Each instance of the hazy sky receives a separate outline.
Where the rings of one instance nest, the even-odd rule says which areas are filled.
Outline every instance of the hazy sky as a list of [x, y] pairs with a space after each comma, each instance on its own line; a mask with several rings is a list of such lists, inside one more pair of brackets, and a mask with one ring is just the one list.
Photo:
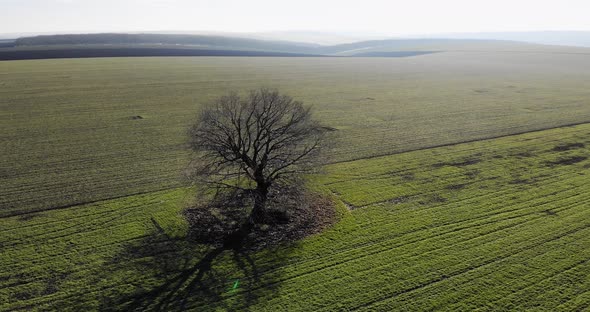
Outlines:
[[590, 0], [403, 0], [358, 0], [354, 1], [312, 0], [283, 1], [278, 0], [65, 0], [0, 0], [0, 33], [43, 32], [129, 31], [197, 30], [240, 32], [278, 31], [291, 30], [314, 30], [343, 32], [354, 31], [391, 35], [460, 32], [551, 30], [590, 30]]

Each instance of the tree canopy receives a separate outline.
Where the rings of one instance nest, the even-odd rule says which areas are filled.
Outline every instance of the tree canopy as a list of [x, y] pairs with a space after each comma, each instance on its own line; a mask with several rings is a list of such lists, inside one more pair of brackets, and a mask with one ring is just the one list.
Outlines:
[[245, 98], [234, 92], [224, 96], [203, 107], [195, 123], [190, 129], [190, 146], [197, 156], [193, 169], [194, 177], [199, 181], [218, 190], [243, 190], [255, 200], [249, 219], [251, 224], [260, 222], [265, 214], [265, 207], [270, 189], [281, 181], [286, 181], [312, 169], [316, 166], [325, 131], [323, 127], [312, 118], [311, 108], [287, 95], [282, 95], [278, 91], [263, 88], [250, 92]]

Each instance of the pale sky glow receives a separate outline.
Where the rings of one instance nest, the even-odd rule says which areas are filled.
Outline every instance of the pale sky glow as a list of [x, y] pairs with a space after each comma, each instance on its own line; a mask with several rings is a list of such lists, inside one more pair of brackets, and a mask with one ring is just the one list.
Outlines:
[[300, 30], [347, 32], [360, 32], [390, 35], [403, 35], [455, 32], [520, 31], [551, 30], [590, 30], [590, 0], [431, 0], [407, 0], [403, 1], [371, 0], [354, 1], [316, 0], [283, 1], [275, 0], [57, 0], [0, 0], [0, 33], [47, 32], [169, 31], [174, 30], [199, 31], [248, 32]]

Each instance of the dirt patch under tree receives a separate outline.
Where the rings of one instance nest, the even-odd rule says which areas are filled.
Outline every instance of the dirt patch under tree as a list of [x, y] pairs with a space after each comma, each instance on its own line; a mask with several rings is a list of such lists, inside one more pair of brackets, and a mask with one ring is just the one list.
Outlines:
[[189, 238], [197, 242], [234, 248], [232, 245], [239, 244], [242, 250], [256, 250], [298, 240], [313, 234], [318, 233], [335, 223], [337, 218], [332, 199], [327, 196], [313, 193], [309, 193], [300, 196], [296, 199], [279, 204], [271, 202], [268, 209], [266, 222], [253, 226], [244, 231], [245, 213], [244, 205], [249, 205], [248, 201], [241, 202], [242, 206], [236, 205], [221, 207], [212, 207], [211, 205], [187, 209], [185, 215], [190, 225]]

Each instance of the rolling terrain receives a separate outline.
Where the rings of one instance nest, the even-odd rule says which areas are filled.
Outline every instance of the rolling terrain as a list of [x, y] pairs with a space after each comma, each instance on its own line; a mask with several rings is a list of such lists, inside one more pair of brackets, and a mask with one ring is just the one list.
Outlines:
[[[0, 215], [0, 310], [252, 310], [256, 311], [409, 310], [584, 310], [590, 307], [589, 253], [590, 95], [590, 56], [577, 50], [492, 51], [459, 49], [407, 58], [248, 58], [244, 57], [63, 59], [0, 62]], [[336, 130], [335, 148], [325, 157], [325, 175], [310, 177], [310, 186], [335, 198], [340, 221], [329, 230], [294, 244], [252, 253], [193, 244], [186, 240], [187, 224], [179, 213], [193, 201], [194, 190], [182, 187], [182, 171], [189, 159], [184, 136], [200, 105], [230, 90], [247, 90], [262, 86], [273, 87], [313, 106], [320, 122]]]
[[583, 55], [499, 53], [447, 52], [408, 58], [304, 58], [132, 58], [13, 61], [0, 63], [0, 128], [3, 151], [0, 155], [0, 180], [3, 186], [0, 192], [0, 215], [5, 216], [60, 207], [174, 187], [180, 184], [182, 168], [186, 165], [185, 130], [200, 105], [230, 90], [249, 90], [263, 85], [277, 88], [315, 107], [318, 118], [327, 125], [338, 130], [336, 149], [327, 156], [326, 162], [336, 162], [377, 156], [440, 145], [494, 137], [590, 121], [590, 59]]
[[440, 52], [459, 51], [502, 52], [529, 52], [590, 54], [587, 48], [563, 47], [502, 40], [429, 38], [368, 40], [334, 45], [321, 45], [310, 43], [255, 39], [234, 37], [202, 35], [156, 34], [73, 34], [71, 35], [49, 35], [21, 38], [0, 42], [0, 60], [15, 60], [69, 58], [176, 56], [236, 56], [309, 57], [328, 56], [351, 57], [408, 57]]

